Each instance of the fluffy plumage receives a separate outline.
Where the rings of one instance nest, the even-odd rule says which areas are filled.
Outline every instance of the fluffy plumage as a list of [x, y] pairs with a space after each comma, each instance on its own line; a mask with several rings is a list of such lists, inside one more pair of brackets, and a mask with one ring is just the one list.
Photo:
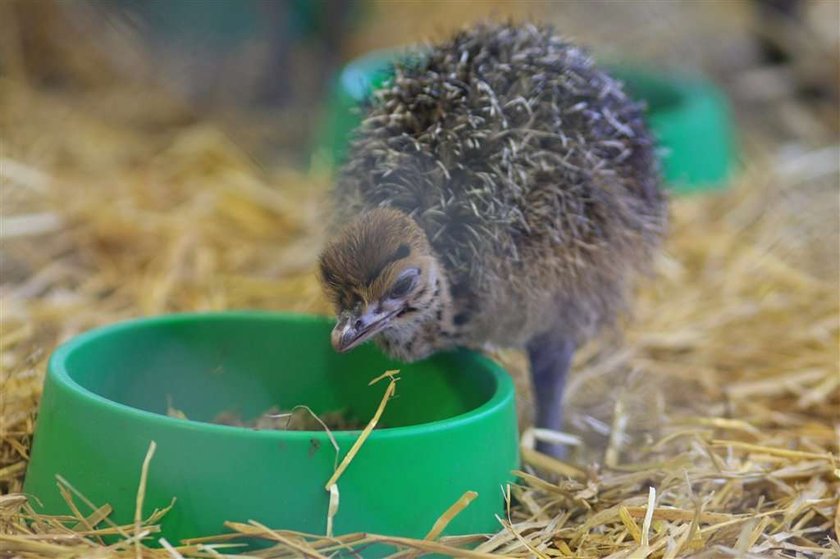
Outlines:
[[[536, 335], [552, 328], [577, 345], [624, 308], [632, 276], [647, 268], [666, 224], [666, 202], [660, 189], [653, 143], [643, 119], [642, 107], [628, 98], [621, 83], [599, 70], [582, 50], [554, 35], [550, 27], [485, 25], [461, 31], [450, 41], [430, 48], [422, 59], [396, 64], [393, 82], [376, 92], [353, 142], [335, 191], [337, 238], [342, 238], [341, 228], [374, 208], [397, 208], [417, 224], [400, 230], [415, 236], [421, 230], [448, 283], [458, 342], [467, 345], [523, 346]], [[325, 252], [321, 267], [328, 284], [360, 278], [375, 268], [368, 265], [370, 253], [386, 253], [401, 239], [399, 230], [386, 249], [376, 239], [389, 239], [392, 231], [386, 226], [366, 244], [332, 243]], [[422, 357], [421, 353], [398, 352], [402, 358]], [[437, 343], [440, 348], [453, 344], [452, 337]]]

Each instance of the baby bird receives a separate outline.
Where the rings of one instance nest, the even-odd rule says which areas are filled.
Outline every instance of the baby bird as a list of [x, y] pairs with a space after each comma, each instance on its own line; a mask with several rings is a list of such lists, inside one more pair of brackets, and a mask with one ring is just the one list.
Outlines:
[[[332, 333], [332, 346], [343, 353], [372, 338], [390, 355], [407, 363], [453, 347], [520, 347], [528, 352], [536, 400], [536, 424], [554, 430], [562, 427], [562, 399], [565, 380], [575, 349], [625, 309], [634, 276], [647, 271], [665, 229], [667, 206], [660, 184], [653, 140], [644, 123], [642, 107], [628, 98], [621, 84], [597, 68], [583, 51], [553, 34], [551, 28], [528, 25], [488, 24], [469, 28], [425, 52], [422, 59], [397, 63], [393, 80], [373, 95], [336, 185], [333, 235], [320, 256], [322, 286], [335, 305], [339, 319]], [[555, 455], [562, 450], [545, 444], [540, 449]]]

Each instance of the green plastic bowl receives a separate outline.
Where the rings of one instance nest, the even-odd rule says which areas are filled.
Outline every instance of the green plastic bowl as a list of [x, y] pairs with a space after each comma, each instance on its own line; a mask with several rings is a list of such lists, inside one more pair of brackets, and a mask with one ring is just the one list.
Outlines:
[[[645, 102], [648, 108], [648, 120], [662, 151], [662, 169], [667, 184], [671, 190], [681, 193], [725, 188], [735, 166], [736, 156], [733, 126], [726, 97], [713, 83], [696, 76], [676, 75], [620, 63], [609, 63], [604, 66], [616, 77], [622, 80], [631, 96]], [[383, 50], [370, 53], [347, 64], [336, 78], [318, 137], [316, 152], [326, 155], [335, 163], [340, 163], [345, 156], [349, 140], [360, 119], [357, 109], [359, 103], [367, 99], [373, 89], [380, 87], [392, 76], [392, 61], [399, 56], [423, 56], [420, 52], [390, 50]]]
[[[58, 348], [50, 359], [25, 488], [42, 503], [41, 513], [65, 514], [69, 511], [56, 486], [57, 473], [97, 505], [111, 504], [116, 522], [132, 523], [141, 465], [152, 440], [158, 445], [148, 472], [144, 516], [177, 500], [162, 522], [162, 535], [170, 541], [225, 532], [223, 522], [256, 520], [272, 528], [325, 533], [329, 497], [324, 487], [334, 470], [335, 453], [325, 432], [256, 430], [208, 423], [221, 411], [236, 411], [246, 419], [256, 417], [275, 405], [284, 410], [303, 403], [318, 413], [344, 408], [365, 422], [373, 416], [388, 382], [368, 386], [369, 380], [389, 369], [401, 369], [396, 396], [389, 401], [378, 429], [372, 433], [339, 481], [340, 505], [335, 520], [335, 534], [361, 531], [422, 538], [437, 518], [467, 490], [478, 491], [478, 498], [446, 529], [449, 534], [496, 532], [503, 507], [502, 487], [513, 479], [512, 472], [519, 466], [513, 383], [504, 370], [483, 355], [466, 351], [447, 353], [407, 366], [389, 360], [370, 344], [341, 356], [329, 346], [330, 321], [320, 317], [254, 312], [168, 315], [122, 323], [84, 333]], [[358, 436], [359, 431], [333, 432], [344, 456]], [[166, 416], [169, 402], [191, 420]]]

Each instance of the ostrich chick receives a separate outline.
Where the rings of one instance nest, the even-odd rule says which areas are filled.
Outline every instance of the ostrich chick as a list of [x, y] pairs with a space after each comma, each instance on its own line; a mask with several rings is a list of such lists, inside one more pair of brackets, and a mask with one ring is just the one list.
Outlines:
[[[476, 25], [425, 52], [422, 60], [397, 63], [393, 82], [376, 91], [350, 149], [334, 193], [335, 210], [334, 231], [320, 258], [321, 280], [339, 315], [331, 340], [336, 351], [347, 351], [372, 338], [394, 358], [410, 362], [451, 347], [520, 347], [528, 351], [536, 400], [536, 425], [556, 430], [562, 426], [561, 404], [565, 379], [575, 348], [613, 320], [626, 305], [632, 278], [648, 269], [666, 223], [666, 202], [660, 187], [653, 142], [643, 120], [642, 108], [627, 97], [621, 84], [597, 68], [584, 52], [554, 35], [550, 28], [509, 25]], [[561, 449], [543, 445], [542, 449], [556, 455]]]

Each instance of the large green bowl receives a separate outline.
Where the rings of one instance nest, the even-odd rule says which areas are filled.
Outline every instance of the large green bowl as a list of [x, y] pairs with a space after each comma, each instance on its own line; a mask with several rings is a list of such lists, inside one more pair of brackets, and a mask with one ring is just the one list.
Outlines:
[[[650, 126], [661, 148], [661, 164], [667, 186], [673, 191], [680, 193], [717, 189], [726, 186], [736, 163], [735, 135], [728, 103], [724, 93], [711, 82], [697, 75], [677, 75], [630, 64], [612, 62], [604, 65], [612, 75], [623, 81], [630, 95], [646, 104]], [[360, 121], [357, 106], [369, 97], [371, 92], [389, 80], [393, 72], [392, 62], [399, 57], [422, 57], [422, 51], [381, 50], [373, 52], [352, 61], [345, 66], [335, 79], [330, 98], [317, 138], [316, 153], [327, 156], [336, 163], [342, 163], [353, 132]]]
[[[368, 387], [368, 381], [389, 369], [401, 369], [396, 396], [390, 400], [381, 421], [383, 428], [374, 430], [339, 481], [340, 505], [335, 520], [336, 534], [360, 531], [422, 538], [440, 515], [468, 489], [478, 492], [478, 498], [448, 527], [451, 534], [491, 532], [498, 530], [496, 515], [503, 512], [502, 488], [518, 465], [517, 432], [513, 385], [506, 372], [486, 357], [467, 351], [450, 352], [412, 365], [395, 364], [369, 344], [345, 355], [336, 354], [329, 344], [330, 321], [321, 317], [251, 312], [169, 315], [121, 323], [85, 333], [58, 348], [50, 359], [25, 489], [42, 503], [41, 512], [63, 514], [69, 511], [55, 484], [58, 473], [96, 505], [111, 503], [116, 522], [132, 522], [142, 462], [152, 440], [158, 445], [148, 472], [144, 516], [177, 500], [162, 522], [162, 535], [171, 541], [224, 532], [223, 522], [256, 520], [272, 528], [325, 533], [329, 496], [323, 487], [333, 472], [336, 455], [325, 432], [257, 430], [208, 423], [221, 411], [234, 411], [250, 419], [277, 405], [284, 410], [303, 403], [319, 413], [342, 408], [364, 421], [372, 417], [386, 389], [386, 381]], [[358, 436], [359, 431], [333, 432], [344, 456]], [[184, 412], [189, 420], [167, 416], [168, 404]]]

